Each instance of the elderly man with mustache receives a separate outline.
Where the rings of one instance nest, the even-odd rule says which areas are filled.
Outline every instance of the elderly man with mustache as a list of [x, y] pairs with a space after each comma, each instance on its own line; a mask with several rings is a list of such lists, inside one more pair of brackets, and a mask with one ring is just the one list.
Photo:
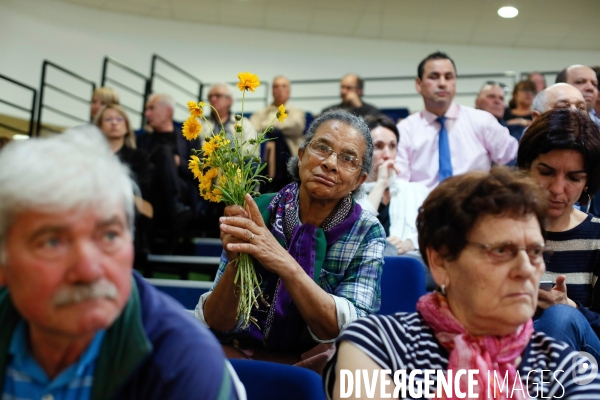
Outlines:
[[0, 154], [0, 287], [0, 330], [0, 397], [4, 399], [191, 399], [234, 399], [246, 396], [234, 386], [235, 377], [216, 339], [180, 306], [154, 288], [132, 269], [133, 255], [132, 233], [134, 212], [133, 187], [126, 168], [113, 156], [100, 132], [72, 132], [53, 137], [10, 143]]

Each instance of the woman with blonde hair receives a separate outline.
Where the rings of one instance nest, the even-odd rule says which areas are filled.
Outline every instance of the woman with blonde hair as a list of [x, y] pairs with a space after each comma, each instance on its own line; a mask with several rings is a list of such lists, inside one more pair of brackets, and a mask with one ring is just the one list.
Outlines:
[[120, 105], [119, 95], [111, 88], [105, 87], [98, 87], [93, 91], [92, 98], [90, 105], [90, 115], [92, 120], [94, 120], [97, 114], [104, 106], [113, 104]]

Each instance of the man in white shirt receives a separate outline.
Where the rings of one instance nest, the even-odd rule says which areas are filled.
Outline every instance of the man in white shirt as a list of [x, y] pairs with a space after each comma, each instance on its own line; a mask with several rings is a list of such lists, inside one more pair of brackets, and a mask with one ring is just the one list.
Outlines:
[[473, 170], [489, 170], [493, 161], [499, 164], [505, 164], [515, 158], [517, 153], [518, 143], [509, 133], [490, 113], [469, 107], [459, 105], [453, 102], [456, 90], [456, 70], [454, 62], [445, 53], [437, 52], [426, 57], [419, 65], [416, 81], [416, 89], [423, 97], [425, 110], [410, 116], [399, 123], [400, 143], [396, 159], [400, 172], [400, 178], [413, 182], [421, 182], [431, 189], [444, 179], [450, 176], [464, 173]]

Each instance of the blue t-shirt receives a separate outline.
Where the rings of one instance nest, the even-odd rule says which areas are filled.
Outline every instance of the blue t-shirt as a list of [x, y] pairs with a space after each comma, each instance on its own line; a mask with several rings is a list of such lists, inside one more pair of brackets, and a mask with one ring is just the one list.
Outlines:
[[105, 334], [104, 330], [97, 332], [89, 346], [77, 362], [70, 366], [53, 379], [50, 379], [31, 354], [28, 344], [28, 326], [24, 321], [20, 321], [13, 334], [9, 349], [9, 356], [4, 383], [2, 399], [69, 400], [81, 400], [90, 399], [91, 390], [94, 376], [95, 364]]

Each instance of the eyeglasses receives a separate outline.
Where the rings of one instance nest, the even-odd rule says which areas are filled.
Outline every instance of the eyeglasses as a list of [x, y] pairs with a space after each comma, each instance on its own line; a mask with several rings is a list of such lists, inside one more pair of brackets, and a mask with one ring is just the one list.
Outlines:
[[225, 94], [217, 93], [213, 94], [209, 94], [208, 97], [209, 101], [212, 97], [213, 98], [219, 99], [225, 97], [229, 97]]
[[342, 168], [350, 170], [356, 170], [361, 164], [356, 156], [345, 153], [340, 153], [336, 152], [329, 146], [323, 143], [318, 140], [309, 142], [309, 148], [311, 153], [323, 160], [329, 158], [334, 152], [337, 156], [338, 165]]
[[500, 243], [496, 243], [486, 244], [467, 240], [467, 244], [469, 244], [480, 248], [486, 251], [489, 257], [493, 260], [501, 262], [509, 261], [515, 258], [520, 250], [524, 250], [528, 256], [531, 264], [535, 265], [541, 263], [543, 260], [545, 245], [538, 243], [531, 244], [525, 247], [519, 246], [509, 241]]
[[107, 118], [103, 118], [103, 121], [107, 123], [118, 122], [116, 123], [121, 123], [125, 121], [125, 118], [121, 117], [105, 117]]

